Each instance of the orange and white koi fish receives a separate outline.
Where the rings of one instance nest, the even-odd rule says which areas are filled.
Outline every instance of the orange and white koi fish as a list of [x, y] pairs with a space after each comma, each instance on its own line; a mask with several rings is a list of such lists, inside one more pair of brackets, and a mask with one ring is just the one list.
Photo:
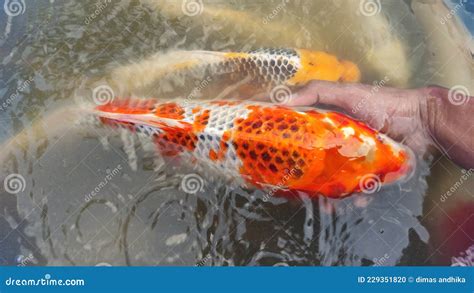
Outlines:
[[185, 101], [161, 102], [155, 99], [118, 99], [96, 108], [95, 113], [104, 124], [128, 129], [151, 138], [162, 155], [168, 157], [182, 157], [186, 161], [197, 163], [207, 170], [212, 170], [234, 180], [243, 186], [305, 192], [313, 196], [342, 197], [361, 191], [360, 179], [369, 174], [376, 176], [380, 184], [388, 184], [403, 178], [413, 169], [413, 157], [411, 151], [382, 134], [347, 116], [334, 112], [311, 109], [304, 111], [269, 103], [261, 103], [246, 101]]

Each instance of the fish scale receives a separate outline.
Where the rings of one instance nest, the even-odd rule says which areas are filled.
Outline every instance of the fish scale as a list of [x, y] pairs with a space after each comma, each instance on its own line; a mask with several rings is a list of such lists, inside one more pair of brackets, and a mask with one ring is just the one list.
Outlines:
[[[248, 110], [242, 105], [224, 105], [220, 106], [212, 104], [207, 104], [201, 111], [193, 115], [191, 122], [194, 123], [196, 119], [202, 112], [207, 110], [210, 114], [208, 122], [201, 134], [198, 137], [196, 149], [193, 154], [201, 164], [213, 169], [217, 173], [221, 173], [228, 179], [240, 178], [239, 169], [241, 164], [238, 159], [233, 145], [229, 144], [222, 160], [212, 160], [209, 155], [212, 151], [216, 153], [222, 151], [220, 143], [221, 143], [224, 133], [232, 129], [234, 122], [237, 118], [246, 118], [248, 114]], [[186, 113], [191, 112], [195, 109], [203, 106], [202, 102], [187, 103], [177, 102], [177, 107], [183, 107]]]
[[[279, 84], [283, 83], [292, 78], [297, 71], [297, 68], [300, 67], [300, 60], [295, 51], [289, 49], [287, 53], [270, 50], [257, 50], [246, 53], [238, 54], [234, 57], [230, 56], [230, 60], [222, 64], [222, 68], [228, 68], [229, 71], [233, 71], [247, 73], [256, 82], [262, 83]], [[289, 53], [291, 50], [292, 54]]]

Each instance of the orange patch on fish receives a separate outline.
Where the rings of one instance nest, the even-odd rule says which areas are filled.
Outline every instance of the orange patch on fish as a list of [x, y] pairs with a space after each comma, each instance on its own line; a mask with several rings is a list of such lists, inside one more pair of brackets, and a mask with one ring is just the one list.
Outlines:
[[184, 151], [193, 151], [195, 148], [198, 140], [196, 135], [192, 131], [191, 127], [182, 128], [178, 127], [169, 127], [163, 126], [163, 133], [156, 136], [154, 141], [157, 143], [162, 154], [168, 156], [174, 156], [183, 152]]
[[168, 103], [160, 104], [156, 107], [155, 114], [156, 116], [164, 118], [177, 119], [181, 119], [183, 118], [184, 110], [179, 106], [175, 103], [171, 102]]
[[196, 116], [195, 120], [193, 124], [193, 131], [196, 132], [202, 132], [208, 123], [209, 121], [210, 110], [206, 109], [208, 110], [204, 110], [202, 114]]
[[192, 109], [192, 113], [195, 114], [201, 111], [202, 108], [198, 106]]

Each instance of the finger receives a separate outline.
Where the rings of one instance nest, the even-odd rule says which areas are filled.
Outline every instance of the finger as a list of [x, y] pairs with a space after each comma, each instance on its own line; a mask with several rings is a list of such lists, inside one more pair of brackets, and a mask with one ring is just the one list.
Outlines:
[[319, 100], [319, 96], [318, 96], [317, 92], [316, 92], [309, 94], [302, 94], [299, 92], [292, 94], [287, 104], [289, 106], [308, 106], [317, 104]]
[[322, 81], [313, 81], [307, 86], [296, 93], [294, 99], [292, 99], [292, 105], [309, 105], [319, 103], [336, 106], [349, 112], [359, 104], [360, 104], [363, 99], [370, 95], [370, 86], [359, 84], [350, 84]]

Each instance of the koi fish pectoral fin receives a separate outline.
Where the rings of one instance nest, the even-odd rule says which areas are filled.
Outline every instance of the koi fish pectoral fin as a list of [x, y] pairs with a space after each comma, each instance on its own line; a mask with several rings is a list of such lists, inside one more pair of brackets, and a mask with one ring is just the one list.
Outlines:
[[175, 119], [160, 117], [153, 114], [130, 114], [107, 112], [99, 112], [98, 116], [102, 118], [107, 119], [114, 121], [118, 123], [130, 123], [136, 125], [140, 125], [144, 126], [153, 127], [155, 132], [162, 132], [163, 129], [170, 128], [175, 128], [184, 129], [189, 126], [189, 124]]

